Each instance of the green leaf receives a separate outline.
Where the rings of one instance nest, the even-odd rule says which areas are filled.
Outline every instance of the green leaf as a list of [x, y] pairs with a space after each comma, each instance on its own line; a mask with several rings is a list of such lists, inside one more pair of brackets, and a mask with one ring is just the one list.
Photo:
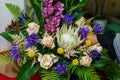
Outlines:
[[80, 19], [85, 13], [84, 12], [80, 14], [78, 13], [74, 14], [74, 19], [75, 21]]
[[8, 31], [10, 32], [6, 32], [0, 33], [0, 35], [8, 41], [12, 43], [13, 41], [12, 36], [11, 38], [10, 34], [19, 34], [19, 31]]
[[10, 62], [11, 61], [10, 56], [10, 54], [8, 53], [4, 53], [6, 54], [0, 55], [0, 62]]
[[89, 0], [80, 0], [79, 4], [76, 5], [71, 8], [67, 13], [70, 13], [76, 9], [79, 9], [86, 5]]
[[5, 4], [8, 9], [12, 14], [15, 20], [18, 20], [18, 16], [20, 15], [20, 8], [16, 5], [9, 3], [7, 3]]
[[99, 59], [98, 58], [92, 66], [96, 68], [101, 68], [105, 66], [110, 60], [109, 58], [104, 56], [100, 56]]
[[60, 76], [59, 73], [53, 70], [41, 70], [41, 76], [42, 80], [60, 80]]
[[40, 69], [40, 65], [41, 64], [37, 63], [32, 67], [31, 68], [32, 64], [32, 61], [28, 61], [27, 63], [22, 66], [19, 73], [18, 72], [17, 80], [29, 80], [32, 76], [33, 75]]

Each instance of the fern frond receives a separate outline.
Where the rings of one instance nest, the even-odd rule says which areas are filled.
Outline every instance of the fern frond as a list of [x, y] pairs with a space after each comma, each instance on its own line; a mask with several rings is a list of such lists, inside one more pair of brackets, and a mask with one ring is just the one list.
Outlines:
[[12, 14], [15, 20], [18, 20], [18, 16], [20, 15], [20, 8], [16, 5], [10, 3], [6, 3], [6, 6], [8, 9]]
[[93, 69], [95, 68], [89, 67], [78, 67], [75, 72], [76, 76], [78, 76], [80, 80], [100, 80], [100, 79], [95, 70]]
[[42, 80], [60, 80], [60, 76], [59, 73], [53, 70], [42, 70], [41, 72], [40, 70]]
[[11, 61], [10, 56], [10, 54], [8, 53], [4, 53], [6, 54], [0, 55], [0, 62], [10, 62]]

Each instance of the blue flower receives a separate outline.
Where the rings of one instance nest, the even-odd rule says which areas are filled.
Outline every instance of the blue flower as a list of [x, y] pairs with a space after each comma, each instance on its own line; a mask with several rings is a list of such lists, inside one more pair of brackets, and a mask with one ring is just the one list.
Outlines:
[[67, 24], [72, 24], [74, 17], [74, 16], [70, 14], [66, 14], [65, 16], [64, 14], [63, 22], [65, 22]]
[[13, 44], [13, 48], [10, 53], [11, 59], [18, 62], [19, 60], [20, 62], [21, 57], [19, 53], [19, 49], [20, 50], [17, 44]]
[[85, 27], [87, 28], [80, 28], [78, 32], [78, 36], [81, 36], [81, 39], [79, 40], [81, 40], [87, 37], [87, 35], [89, 31], [89, 27]]
[[94, 59], [98, 58], [100, 53], [96, 50], [93, 50], [90, 52], [90, 56]]
[[58, 64], [54, 67], [54, 71], [55, 70], [60, 74], [62, 74], [66, 72], [67, 70], [68, 72], [68, 62], [64, 61], [61, 63], [56, 63]]
[[33, 34], [28, 36], [27, 38], [28, 42], [26, 45], [26, 47], [29, 47], [35, 44], [38, 44], [39, 42], [39, 36], [37, 34], [33, 33]]
[[103, 29], [101, 25], [96, 23], [93, 28], [94, 32], [98, 34], [102, 32], [103, 30]]

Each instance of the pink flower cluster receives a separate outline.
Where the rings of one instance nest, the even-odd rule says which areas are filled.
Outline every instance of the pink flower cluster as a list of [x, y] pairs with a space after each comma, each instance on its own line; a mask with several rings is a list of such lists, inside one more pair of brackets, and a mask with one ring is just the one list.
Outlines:
[[47, 23], [44, 25], [45, 30], [49, 32], [53, 32], [56, 33], [59, 29], [59, 27], [58, 27], [62, 18], [63, 18], [63, 14], [62, 13], [64, 9], [64, 4], [61, 2], [57, 2], [54, 6], [53, 4], [53, 0], [43, 0], [44, 6], [45, 6], [42, 13], [44, 17], [45, 18]]

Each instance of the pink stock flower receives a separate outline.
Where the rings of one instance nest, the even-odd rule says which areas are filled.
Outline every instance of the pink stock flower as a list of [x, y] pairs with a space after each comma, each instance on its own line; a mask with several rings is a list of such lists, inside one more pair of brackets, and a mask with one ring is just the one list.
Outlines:
[[54, 10], [54, 8], [52, 7], [46, 7], [44, 8], [42, 13], [45, 18], [47, 18], [51, 15], [53, 14]]
[[61, 11], [57, 11], [54, 13], [56, 14], [54, 15], [60, 19], [64, 17]]
[[54, 5], [54, 9], [57, 11], [63, 11], [64, 9], [64, 4], [62, 2], [58, 2]]
[[43, 0], [44, 6], [48, 7], [52, 6], [53, 0]]
[[51, 22], [52, 25], [56, 27], [58, 27], [60, 23], [60, 19], [57, 17], [53, 16]]

